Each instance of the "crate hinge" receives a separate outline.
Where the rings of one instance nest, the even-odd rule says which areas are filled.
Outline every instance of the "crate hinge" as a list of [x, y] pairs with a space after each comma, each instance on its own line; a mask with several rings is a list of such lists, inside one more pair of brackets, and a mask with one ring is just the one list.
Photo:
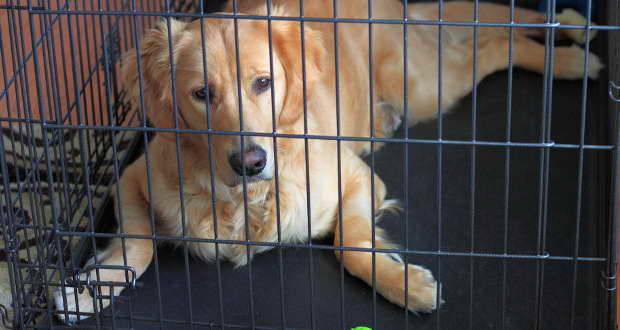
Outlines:
[[620, 84], [615, 82], [614, 80], [610, 80], [609, 82], [609, 86], [608, 91], [610, 99], [613, 101], [620, 103]]

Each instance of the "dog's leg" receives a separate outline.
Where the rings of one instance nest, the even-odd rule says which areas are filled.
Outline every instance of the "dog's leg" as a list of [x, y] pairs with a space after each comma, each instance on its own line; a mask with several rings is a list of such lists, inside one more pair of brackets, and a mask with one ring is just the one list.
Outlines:
[[[438, 67], [434, 60], [429, 63], [422, 63], [411, 60], [408, 76], [408, 125], [436, 117], [438, 106]], [[473, 40], [468, 40], [459, 45], [453, 45], [443, 51], [463, 54], [463, 60], [457, 60], [444, 61], [442, 85], [442, 98], [441, 103], [444, 115], [460, 99], [471, 92], [474, 83], [471, 78], [473, 74]], [[478, 42], [476, 84], [492, 73], [508, 68], [510, 41], [506, 36], [499, 35], [481, 36]], [[397, 110], [402, 111], [403, 97], [403, 72], [402, 59], [392, 62], [396, 64], [385, 65], [378, 74], [377, 85], [380, 89], [380, 98], [391, 105]], [[541, 73], [545, 71], [545, 46], [535, 41], [522, 36], [516, 36], [514, 40], [512, 57], [514, 66]], [[585, 51], [577, 46], [554, 48], [554, 62], [553, 73], [555, 77], [562, 79], [581, 79], [584, 74]], [[596, 79], [603, 65], [597, 55], [589, 52], [589, 60], [587, 70], [587, 76], [592, 79]]]
[[[126, 282], [132, 279], [133, 274], [124, 270], [107, 268], [104, 266], [127, 266], [134, 267], [136, 279], [142, 275], [152, 260], [153, 252], [153, 242], [149, 239], [126, 239], [123, 246], [121, 238], [115, 238], [103, 252], [97, 255], [96, 265], [103, 265], [102, 269], [94, 269], [87, 273], [81, 274], [79, 278], [82, 282], [88, 278], [92, 281], [99, 282]], [[74, 313], [80, 312], [79, 318], [84, 319], [90, 317], [81, 313], [95, 313], [108, 306], [111, 300], [110, 293], [117, 297], [125, 287], [115, 286], [113, 291], [109, 286], [98, 286], [86, 289], [81, 292], [69, 286], [58, 287], [54, 294], [55, 305], [59, 318], [68, 323], [76, 322], [79, 316]], [[139, 191], [140, 183], [135, 181], [136, 176], [131, 176], [130, 168], [126, 172], [121, 183], [121, 197], [120, 206], [122, 210], [122, 220], [117, 216], [123, 223], [123, 233], [134, 235], [152, 235], [148, 214], [148, 207], [146, 202]], [[91, 295], [91, 291], [96, 291], [96, 296], [109, 296], [102, 299], [96, 299]], [[95, 263], [91, 258], [90, 265]]]
[[[373, 264], [373, 257], [371, 252], [350, 251], [343, 251], [342, 259], [340, 250], [335, 250], [335, 254], [349, 272], [373, 286], [373, 267], [375, 268], [375, 282], [377, 291], [388, 300], [403, 307], [407, 305], [408, 310], [415, 312], [429, 312], [436, 309], [437, 295], [437, 284], [430, 271], [415, 265], [404, 265], [397, 254], [376, 253]], [[351, 156], [356, 159], [347, 160], [348, 164], [342, 164], [348, 167], [343, 198], [342, 231], [342, 243], [340, 239], [340, 225], [336, 223], [334, 246], [354, 247], [359, 248], [372, 248], [371, 186], [370, 179], [371, 171], [359, 158]], [[384, 201], [385, 193], [385, 186], [379, 177], [375, 175], [375, 197], [376, 211], [391, 207], [393, 203]], [[383, 232], [376, 227], [375, 232], [375, 247], [384, 249], [394, 247], [384, 237]], [[408, 287], [405, 291], [405, 271], [407, 267]]]
[[[374, 105], [374, 132], [373, 136], [379, 138], [392, 137], [395, 130], [397, 130], [401, 123], [402, 113], [399, 109], [397, 109], [387, 102], [379, 101]], [[361, 157], [368, 155], [371, 150], [371, 143], [365, 143], [359, 154]], [[384, 142], [374, 142], [374, 152], [379, 150], [384, 146]]]
[[[508, 63], [510, 44], [509, 39], [504, 37], [496, 37], [480, 40], [478, 44], [478, 66], [477, 83], [494, 72], [508, 68]], [[585, 51], [576, 45], [569, 47], [554, 47], [554, 59], [553, 76], [562, 79], [581, 79], [584, 74]], [[535, 41], [525, 37], [515, 37], [513, 45], [513, 65], [542, 74], [545, 70], [545, 46]], [[589, 61], [586, 74], [589, 78], [596, 79], [600, 70], [603, 66], [598, 56], [589, 52]], [[473, 69], [473, 58], [469, 58], [464, 64], [463, 72], [467, 72], [467, 76], [471, 76]], [[464, 45], [468, 48], [473, 48], [473, 40]], [[467, 92], [472, 89], [469, 85]]]
[[[485, 2], [480, 2], [478, 9], [478, 18], [480, 22], [499, 22], [506, 23], [511, 21], [511, 10], [509, 6], [505, 5]], [[451, 1], [445, 3], [443, 19], [449, 21], [465, 21], [470, 22], [474, 19], [475, 3], [468, 1]], [[520, 24], [542, 24], [547, 21], [546, 14], [535, 10], [524, 8], [514, 7], [514, 22]], [[587, 41], [584, 29], [558, 29], [556, 35], [556, 39], [571, 39], [577, 43], [582, 44], [594, 38], [596, 34], [597, 30], [591, 30]], [[586, 25], [588, 20], [575, 10], [570, 9], [566, 9], [556, 15], [556, 20], [560, 23], [566, 25]], [[427, 4], [423, 3], [411, 6], [410, 15], [413, 17], [420, 14], [417, 11], [421, 10], [423, 15], [427, 16], [428, 19], [438, 19], [438, 6], [435, 4]], [[515, 35], [537, 37], [544, 37], [545, 33], [545, 29], [541, 28], [525, 28], [522, 27], [514, 29]], [[486, 28], [480, 28], [480, 33], [506, 34], [506, 28]], [[457, 28], [469, 34], [473, 33], [471, 28]]]
[[[507, 37], [496, 36], [478, 40], [478, 52], [477, 83], [494, 72], [508, 68], [510, 42]], [[585, 50], [577, 46], [566, 47], [554, 47], [554, 61], [553, 76], [562, 79], [581, 79], [584, 73]], [[512, 58], [515, 66], [543, 74], [545, 70], [545, 46], [535, 41], [525, 37], [516, 37], [514, 40]], [[462, 69], [458, 72], [465, 73], [465, 77], [471, 77], [473, 70], [473, 57], [471, 53], [474, 42], [470, 40], [463, 45], [463, 53], [467, 52], [469, 56], [462, 64]], [[598, 56], [590, 52], [587, 73], [588, 78], [596, 79], [600, 70], [603, 66]], [[468, 92], [472, 89], [471, 83], [466, 83], [464, 92]]]

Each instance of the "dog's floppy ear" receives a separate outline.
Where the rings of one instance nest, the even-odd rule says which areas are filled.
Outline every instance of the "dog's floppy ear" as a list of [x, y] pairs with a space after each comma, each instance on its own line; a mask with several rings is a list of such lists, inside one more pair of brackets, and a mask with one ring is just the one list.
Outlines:
[[[134, 108], [139, 108], [141, 100], [143, 100], [147, 116], [157, 128], [175, 128], [175, 121], [172, 102], [171, 61], [169, 50], [169, 44], [173, 46], [173, 53], [176, 54], [184, 33], [186, 23], [171, 19], [169, 32], [167, 20], [160, 21], [156, 27], [146, 32], [142, 40], [140, 50], [140, 66], [138, 69], [138, 54], [134, 48], [126, 53], [122, 61], [122, 74], [124, 85]], [[168, 138], [174, 138], [174, 133], [159, 133]], [[179, 114], [179, 127], [183, 127], [184, 123]], [[172, 60], [176, 61], [174, 55]]]
[[[274, 46], [284, 68], [287, 84], [286, 92], [283, 109], [279, 117], [279, 124], [284, 125], [293, 123], [300, 118], [303, 113], [304, 98], [303, 89], [303, 71], [302, 54], [301, 31], [300, 23], [292, 21], [273, 22], [273, 38]], [[322, 62], [326, 53], [322, 43], [321, 33], [305, 26], [304, 31], [305, 64], [306, 74], [306, 94], [308, 103], [312, 95], [315, 83], [319, 79], [322, 74]], [[281, 14], [276, 14], [274, 9], [274, 15], [277, 16]]]

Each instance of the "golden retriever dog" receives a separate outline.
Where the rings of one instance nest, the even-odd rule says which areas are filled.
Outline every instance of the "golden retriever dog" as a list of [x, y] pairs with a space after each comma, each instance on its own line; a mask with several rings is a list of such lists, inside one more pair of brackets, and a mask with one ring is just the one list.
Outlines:
[[[170, 129], [156, 136], [148, 148], [148, 159], [142, 156], [126, 169], [119, 183], [118, 208], [119, 233], [129, 235], [124, 241], [116, 237], [106, 249], [97, 255], [97, 263], [106, 267], [81, 274], [81, 279], [104, 283], [95, 290], [77, 290], [72, 287], [59, 287], [54, 296], [59, 317], [70, 322], [87, 317], [109, 304], [110, 298], [96, 303], [93, 295], [119, 295], [128, 276], [117, 266], [130, 265], [138, 278], [152, 262], [155, 234], [167, 237], [166, 242], [180, 237], [230, 240], [219, 245], [219, 256], [237, 265], [244, 265], [256, 254], [272, 248], [278, 241], [298, 243], [333, 235], [334, 253], [349, 273], [371, 285], [386, 299], [413, 312], [432, 312], [441, 303], [436, 280], [427, 268], [402, 262], [383, 232], [377, 228], [373, 239], [372, 219], [395, 207], [395, 201], [386, 200], [386, 186], [360, 157], [370, 150], [371, 143], [358, 138], [389, 137], [400, 124], [406, 107], [408, 125], [435, 118], [440, 106], [444, 113], [472, 90], [474, 84], [492, 73], [507, 68], [510, 42], [507, 28], [479, 27], [477, 46], [477, 80], [473, 82], [473, 28], [453, 26], [442, 28], [442, 69], [441, 104], [438, 97], [438, 26], [408, 25], [407, 64], [406, 76], [402, 24], [372, 24], [372, 48], [369, 44], [369, 24], [351, 22], [338, 24], [336, 37], [333, 23], [316, 21], [272, 20], [270, 41], [268, 20], [205, 18], [188, 23], [175, 20], [164, 21], [145, 34], [135, 51], [127, 53], [123, 62], [124, 82], [134, 106], [143, 107], [155, 127]], [[545, 70], [545, 47], [528, 37], [545, 35], [544, 29], [514, 28], [513, 65], [541, 73]], [[579, 46], [555, 47], [553, 73], [557, 78], [578, 79], [583, 77], [585, 53]], [[403, 19], [403, 4], [396, 0], [373, 1], [372, 16], [377, 19]], [[474, 5], [469, 2], [445, 2], [444, 21], [473, 21]], [[367, 0], [338, 1], [338, 18], [368, 19]], [[509, 7], [481, 2], [478, 15], [482, 22], [510, 22]], [[439, 19], [438, 4], [409, 4], [407, 19], [432, 21]], [[333, 0], [305, 1], [304, 17], [334, 17]], [[174, 242], [178, 245], [187, 244], [194, 256], [208, 261], [215, 259], [216, 247], [213, 241]], [[272, 16], [300, 17], [298, 0], [273, 0]], [[247, 14], [268, 15], [265, 1], [239, 0], [237, 11]], [[545, 23], [545, 14], [525, 9], [515, 9], [516, 23]], [[555, 36], [581, 43], [587, 42], [583, 30], [562, 29]], [[574, 11], [566, 11], [556, 16], [560, 23], [582, 25], [586, 20]], [[602, 66], [597, 56], [590, 53], [586, 75], [595, 78]], [[336, 139], [307, 139], [307, 151], [304, 135], [344, 136], [339, 148]], [[213, 130], [213, 134], [174, 131], [178, 129]], [[233, 242], [247, 240], [271, 243], [246, 246]], [[409, 103], [403, 105], [405, 82]], [[383, 249], [372, 257], [371, 248]], [[234, 11], [229, 2], [227, 12]]]

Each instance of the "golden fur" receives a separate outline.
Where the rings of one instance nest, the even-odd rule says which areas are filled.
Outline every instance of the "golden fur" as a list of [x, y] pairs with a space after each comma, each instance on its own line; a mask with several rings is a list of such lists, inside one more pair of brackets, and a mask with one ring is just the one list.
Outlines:
[[[371, 248], [372, 193], [375, 211], [394, 208], [394, 202], [385, 200], [386, 187], [378, 176], [374, 177], [375, 191], [371, 191], [371, 171], [359, 156], [369, 151], [370, 142], [342, 141], [340, 169], [337, 160], [337, 141], [309, 139], [307, 155], [304, 139], [262, 136], [246, 136], [243, 143], [261, 146], [267, 152], [267, 166], [258, 179], [247, 182], [247, 230], [244, 205], [242, 177], [234, 173], [227, 160], [231, 152], [240, 149], [240, 137], [228, 134], [199, 134], [166, 132], [158, 134], [149, 146], [149, 169], [144, 155], [126, 169], [119, 184], [120, 232], [136, 235], [159, 235], [214, 239], [214, 214], [217, 219], [217, 239], [277, 242], [277, 221], [275, 157], [276, 148], [282, 241], [304, 242], [308, 241], [307, 208], [310, 197], [311, 238], [334, 235], [334, 246]], [[273, 74], [270, 69], [268, 23], [263, 20], [238, 19], [240, 82], [237, 78], [234, 22], [230, 19], [204, 19], [189, 23], [165, 21], [146, 33], [141, 42], [139, 59], [134, 51], [128, 53], [123, 61], [124, 80], [135, 107], [143, 105], [155, 126], [162, 128], [209, 129], [234, 132], [239, 130], [241, 105], [243, 110], [243, 131], [263, 133], [304, 134], [306, 121], [308, 135], [337, 135], [334, 25], [330, 23], [309, 22], [304, 25], [305, 64], [302, 61], [301, 26], [296, 21], [273, 21]], [[400, 123], [404, 107], [403, 26], [399, 25], [373, 24], [372, 64], [373, 72], [369, 72], [368, 25], [339, 23], [338, 27], [340, 135], [352, 137], [389, 137]], [[438, 27], [410, 25], [408, 49], [408, 124], [435, 118], [438, 107]], [[430, 312], [438, 307], [437, 283], [429, 271], [417, 265], [404, 265], [397, 256], [379, 253], [376, 257], [376, 283], [378, 292], [392, 302], [416, 312]], [[442, 32], [443, 50], [442, 108], [444, 113], [472, 89], [473, 32], [469, 27], [445, 27]], [[508, 30], [500, 28], [479, 28], [477, 81], [508, 66]], [[122, 240], [118, 237], [97, 259], [102, 265], [131, 265], [141, 276], [152, 260], [154, 243], [149, 239], [126, 239], [127, 261], [123, 260]], [[545, 32], [535, 29], [515, 29], [513, 62], [517, 66], [540, 72], [544, 71], [544, 46], [528, 38]], [[584, 52], [576, 47], [556, 47], [554, 75], [560, 78], [577, 79], [582, 76]], [[80, 294], [69, 287], [55, 292], [58, 311], [75, 311], [77, 301], [80, 312], [95, 312], [88, 289]], [[370, 252], [346, 251], [341, 261], [351, 274], [372, 284], [372, 258]], [[446, 2], [444, 19], [450, 21], [472, 21], [474, 4], [466, 2]], [[368, 18], [367, 0], [339, 1], [338, 16], [348, 18]], [[399, 1], [374, 1], [373, 18], [401, 19], [403, 10]], [[248, 262], [245, 244], [219, 244], [220, 256], [240, 266]], [[508, 21], [509, 7], [480, 3], [480, 21]], [[332, 0], [306, 1], [304, 16], [309, 17], [333, 17]], [[436, 4], [409, 5], [409, 19], [438, 20]], [[208, 62], [208, 85], [214, 91], [209, 117], [206, 104], [192, 97], [192, 92], [206, 85], [202, 63]], [[274, 0], [273, 16], [299, 16], [298, 0]], [[210, 243], [189, 243], [190, 252], [206, 261], [215, 257], [215, 245]], [[240, 0], [239, 11], [251, 14], [267, 15], [264, 1]], [[544, 23], [544, 14], [517, 8], [516, 22]], [[257, 93], [252, 84], [261, 75], [271, 75], [274, 100], [272, 105], [271, 92]], [[124, 271], [100, 269], [99, 280], [125, 282]], [[588, 75], [595, 78], [601, 66], [597, 57], [590, 53]], [[584, 43], [584, 35], [559, 29], [557, 36]], [[562, 23], [582, 23], [578, 14], [566, 12], [558, 16]], [[377, 229], [375, 247], [392, 248], [381, 230]], [[370, 127], [370, 78], [374, 83], [373, 95], [374, 129]], [[342, 174], [342, 214], [338, 214], [338, 171]], [[176, 95], [172, 95], [170, 53], [173, 57]], [[254, 245], [250, 247], [251, 256], [272, 247]], [[202, 52], [201, 24], [204, 24], [205, 59]], [[340, 242], [338, 218], [342, 220], [344, 242]], [[405, 291], [405, 267], [409, 267], [408, 292]], [[149, 212], [153, 209], [156, 228], [152, 228]], [[177, 137], [181, 151], [179, 159], [175, 158]], [[68, 314], [68, 322], [77, 320], [76, 314]], [[109, 294], [109, 287], [100, 287], [101, 294]], [[304, 95], [306, 100], [307, 118], [304, 122]], [[310, 179], [306, 182], [306, 156]], [[167, 48], [170, 34], [172, 49]]]

